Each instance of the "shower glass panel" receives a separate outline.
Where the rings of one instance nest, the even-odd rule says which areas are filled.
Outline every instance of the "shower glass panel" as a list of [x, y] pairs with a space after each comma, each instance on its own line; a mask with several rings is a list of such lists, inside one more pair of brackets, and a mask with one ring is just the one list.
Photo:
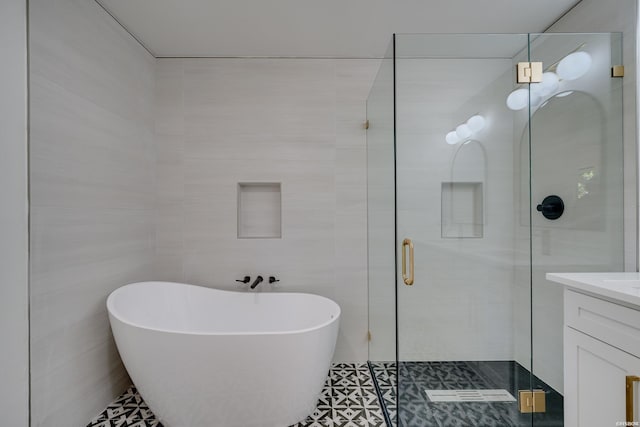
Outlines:
[[[611, 76], [611, 66], [622, 62], [620, 34], [459, 35], [407, 34], [395, 35], [367, 101], [369, 274], [369, 364], [390, 426], [563, 426], [562, 341], [562, 290], [544, 279], [546, 272], [623, 270], [622, 84]], [[537, 84], [517, 84], [516, 63], [542, 61], [543, 81]], [[531, 413], [520, 404], [532, 390], [542, 390], [546, 411]], [[557, 219], [549, 219], [548, 208], [547, 195], [562, 198], [565, 210]]]
[[[531, 232], [531, 242], [518, 239], [519, 251], [524, 251], [527, 245], [531, 246], [531, 277], [518, 277], [517, 287], [524, 288], [531, 283], [532, 313], [532, 373], [548, 384], [545, 414], [536, 415], [542, 426], [544, 421], [562, 417], [563, 369], [563, 291], [561, 286], [545, 280], [547, 272], [624, 271], [623, 190], [622, 79], [612, 77], [611, 66], [622, 64], [621, 33], [601, 33], [597, 34], [530, 34], [530, 55], [533, 60], [542, 61], [545, 69], [558, 75], [560, 79], [545, 96], [532, 96], [530, 114], [514, 114], [514, 128], [524, 134], [529, 118], [531, 145], [530, 163], [527, 155], [522, 155], [519, 162], [521, 187], [529, 185], [527, 173], [531, 173], [531, 223], [526, 216], [519, 218], [520, 235]], [[562, 216], [555, 220], [546, 219], [536, 208], [550, 194], [563, 199], [564, 209]], [[520, 145], [528, 145], [528, 136], [521, 136]], [[527, 198], [520, 212], [527, 208]], [[520, 195], [529, 191], [521, 189]], [[559, 393], [548, 393], [552, 389]]]
[[379, 395], [386, 402], [383, 406], [387, 424], [397, 425], [391, 418], [397, 404], [396, 395], [396, 300], [395, 277], [395, 184], [394, 141], [394, 74], [393, 39], [388, 47], [367, 100], [367, 216], [368, 238], [368, 280], [369, 364]]
[[395, 317], [395, 227], [394, 126], [393, 42], [391, 43], [381, 64], [367, 101], [367, 186], [368, 214], [369, 318], [369, 331], [376, 331], [375, 337], [370, 333], [369, 340], [369, 359], [373, 361], [395, 361], [396, 332]]
[[[516, 401], [519, 389], [530, 389], [530, 374], [525, 368], [530, 360], [530, 335], [528, 285], [521, 296], [514, 285], [519, 265], [528, 273], [528, 248], [519, 254], [515, 248], [516, 186], [514, 158], [520, 137], [514, 138], [513, 115], [505, 101], [515, 86], [514, 58], [528, 54], [528, 35], [397, 35], [395, 39], [397, 246], [406, 238], [413, 240], [414, 284], [406, 287], [401, 276], [397, 276], [398, 308], [398, 416], [400, 425], [439, 425], [505, 426], [509, 423], [530, 424], [531, 415], [518, 413]], [[518, 299], [522, 306], [515, 310], [514, 301]], [[522, 109], [527, 111], [526, 97]], [[397, 264], [402, 265], [401, 253]]]

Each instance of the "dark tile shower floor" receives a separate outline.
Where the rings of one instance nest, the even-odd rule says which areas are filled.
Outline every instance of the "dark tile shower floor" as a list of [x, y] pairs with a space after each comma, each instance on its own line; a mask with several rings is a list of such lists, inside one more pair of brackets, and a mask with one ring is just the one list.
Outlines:
[[[563, 426], [563, 405], [562, 396], [535, 376], [530, 378], [530, 372], [514, 361], [491, 361], [461, 362], [401, 362], [397, 371], [395, 362], [372, 362], [371, 367], [392, 425], [397, 427], [399, 418], [401, 427], [510, 427], [514, 426], [545, 427]], [[518, 409], [517, 402], [431, 402], [426, 395], [425, 389], [451, 390], [462, 389], [505, 389], [517, 399], [518, 389], [528, 389], [531, 379], [533, 388], [546, 390], [547, 412], [539, 414], [521, 414]], [[400, 411], [397, 407], [396, 384], [399, 377]]]

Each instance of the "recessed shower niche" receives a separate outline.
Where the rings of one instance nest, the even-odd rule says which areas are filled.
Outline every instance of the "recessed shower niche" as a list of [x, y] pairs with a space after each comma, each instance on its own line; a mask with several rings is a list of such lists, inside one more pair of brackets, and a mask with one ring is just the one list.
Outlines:
[[238, 183], [237, 218], [238, 238], [281, 238], [281, 183]]
[[452, 158], [450, 173], [450, 181], [441, 183], [441, 238], [483, 238], [485, 220], [484, 216], [484, 199], [486, 176], [486, 161], [485, 150], [480, 141], [470, 140], [458, 147]]
[[483, 182], [443, 182], [441, 190], [442, 192], [442, 238], [479, 238], [483, 236], [483, 222], [482, 218], [483, 214]]

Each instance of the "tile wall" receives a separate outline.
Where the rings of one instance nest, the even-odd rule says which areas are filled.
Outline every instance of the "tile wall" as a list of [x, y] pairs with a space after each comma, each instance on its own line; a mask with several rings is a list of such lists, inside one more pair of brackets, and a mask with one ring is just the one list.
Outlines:
[[8, 0], [0, 3], [0, 55], [3, 59], [0, 104], [0, 199], [2, 203], [0, 214], [0, 339], [2, 344], [0, 378], [0, 412], [3, 424], [19, 427], [27, 427], [29, 418], [28, 411], [28, 251], [27, 168], [27, 86], [26, 3], [20, 0]]
[[[363, 126], [366, 117], [365, 102], [380, 60], [266, 59], [159, 59], [157, 63], [156, 109], [157, 190], [156, 278], [227, 289], [245, 289], [234, 281], [245, 276], [274, 275], [281, 280], [274, 285], [262, 283], [256, 291], [272, 290], [316, 293], [333, 299], [342, 306], [341, 329], [335, 356], [335, 361], [363, 361], [367, 359], [366, 194], [366, 133]], [[281, 183], [281, 238], [237, 239], [237, 183]]]
[[63, 427], [83, 424], [129, 384], [110, 332], [105, 305], [107, 295], [122, 284], [153, 278], [154, 257], [155, 169], [153, 134], [154, 59], [93, 1], [75, 0], [37, 0], [30, 2], [30, 84], [31, 122], [30, 133], [31, 247], [31, 332], [32, 426]]

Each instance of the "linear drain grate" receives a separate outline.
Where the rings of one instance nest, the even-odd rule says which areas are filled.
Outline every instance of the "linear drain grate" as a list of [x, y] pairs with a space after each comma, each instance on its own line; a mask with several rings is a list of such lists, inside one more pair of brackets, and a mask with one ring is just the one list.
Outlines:
[[460, 389], [456, 390], [425, 390], [427, 396], [431, 402], [514, 402], [517, 400], [509, 392], [503, 389]]

